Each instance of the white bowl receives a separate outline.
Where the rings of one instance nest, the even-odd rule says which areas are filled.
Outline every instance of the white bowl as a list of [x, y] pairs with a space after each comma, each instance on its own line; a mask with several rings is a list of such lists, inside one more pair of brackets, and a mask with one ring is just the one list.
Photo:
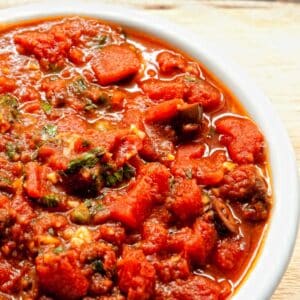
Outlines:
[[266, 299], [270, 298], [287, 268], [296, 239], [299, 215], [299, 189], [296, 163], [293, 150], [287, 134], [269, 101], [266, 97], [246, 75], [235, 65], [222, 55], [218, 53], [200, 38], [180, 28], [173, 24], [151, 15], [146, 14], [140, 11], [118, 6], [109, 6], [94, 2], [73, 1], [69, 2], [59, 1], [52, 1], [43, 3], [23, 6], [0, 10], [0, 24], [53, 16], [72, 15], [83, 15], [110, 21], [141, 30], [157, 37], [182, 50], [193, 58], [197, 59], [233, 92], [262, 130], [266, 138], [268, 145], [273, 183], [273, 194], [274, 202], [269, 225], [262, 248], [254, 265], [233, 298], [245, 300], [259, 299]]

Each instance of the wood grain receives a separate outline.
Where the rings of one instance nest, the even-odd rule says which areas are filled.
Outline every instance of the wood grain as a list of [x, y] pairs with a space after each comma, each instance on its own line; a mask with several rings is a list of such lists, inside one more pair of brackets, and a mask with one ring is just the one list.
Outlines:
[[[300, 6], [299, 1], [207, 1], [161, 0], [155, 1], [123, 0], [103, 1], [104, 2], [128, 5], [144, 9], [153, 14], [167, 18], [195, 32], [199, 37], [207, 40], [217, 48], [226, 53], [245, 69], [256, 81], [268, 96], [279, 113], [293, 143], [296, 153], [298, 168], [300, 170]], [[286, 273], [271, 300], [288, 299], [300, 299], [300, 233], [293, 257]], [[33, 0], [0, 0], [0, 8], [30, 2], [38, 2]]]

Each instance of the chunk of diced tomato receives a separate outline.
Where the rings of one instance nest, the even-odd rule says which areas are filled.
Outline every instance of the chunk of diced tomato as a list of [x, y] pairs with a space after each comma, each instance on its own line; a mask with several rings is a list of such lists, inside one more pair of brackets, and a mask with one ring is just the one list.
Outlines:
[[133, 300], [145, 300], [149, 299], [153, 296], [156, 278], [155, 269], [152, 264], [147, 261], [146, 258], [141, 250], [133, 249], [126, 247], [123, 252], [122, 257], [118, 264], [118, 270], [119, 286], [121, 291], [127, 295], [126, 299]]
[[226, 161], [226, 157], [224, 151], [216, 151], [209, 156], [200, 158], [197, 157], [202, 153], [189, 154], [189, 146], [185, 146], [182, 148], [181, 146], [179, 149], [176, 156], [175, 161], [172, 167], [172, 173], [177, 176], [185, 176], [189, 178], [195, 178], [198, 184], [209, 185], [217, 184], [223, 179], [224, 173], [223, 163]]
[[174, 190], [175, 188], [174, 195], [174, 200], [171, 207], [173, 212], [177, 217], [183, 221], [190, 220], [194, 217], [200, 214], [202, 206], [202, 199], [201, 192], [200, 188], [196, 185], [196, 180], [192, 179], [184, 179], [175, 184]]
[[82, 133], [86, 132], [87, 128], [87, 122], [83, 119], [78, 116], [74, 115], [66, 115], [59, 120], [57, 124], [57, 130], [60, 132], [69, 132]]
[[167, 230], [163, 224], [155, 219], [151, 219], [146, 221], [145, 221], [143, 225], [142, 235], [144, 240], [143, 243], [143, 250], [145, 254], [152, 254], [156, 253], [165, 248], [167, 240]]
[[264, 140], [263, 136], [255, 124], [251, 120], [247, 119], [232, 116], [228, 117], [224, 117], [216, 121], [216, 128], [217, 132], [223, 134], [221, 138], [222, 143], [227, 146], [230, 155], [233, 161], [244, 164], [247, 163], [259, 162], [263, 156]]
[[11, 294], [17, 291], [21, 288], [21, 278], [22, 274], [19, 270], [15, 268], [9, 263], [5, 260], [0, 259], [0, 292]]
[[67, 55], [72, 43], [71, 39], [63, 32], [36, 32], [30, 31], [28, 32], [23, 32], [15, 35], [14, 38], [15, 42], [18, 46], [18, 50], [23, 54], [34, 54], [37, 59], [39, 59], [45, 69], [49, 69], [51, 66], [51, 64], [62, 67], [64, 63], [64, 59]]
[[61, 299], [78, 299], [86, 295], [88, 289], [89, 283], [85, 276], [82, 273], [80, 269], [77, 264], [76, 259], [72, 252], [68, 254], [63, 253], [58, 255], [53, 253], [46, 253], [37, 257], [36, 262], [36, 268], [39, 284], [41, 289]]
[[83, 51], [78, 47], [72, 47], [69, 52], [69, 58], [74, 64], [79, 65], [83, 65], [81, 64], [85, 63], [85, 55]]
[[189, 88], [186, 96], [187, 102], [192, 103], [198, 103], [202, 106], [205, 111], [210, 111], [219, 108], [222, 102], [221, 93], [212, 85], [206, 81], [199, 78], [196, 82], [189, 84]]
[[14, 79], [6, 77], [7, 76], [0, 76], [0, 94], [4, 93], [8, 93], [13, 91], [17, 88], [16, 83]]
[[216, 184], [218, 183], [223, 179], [224, 175], [224, 171], [223, 164], [226, 160], [225, 152], [221, 151], [216, 151], [211, 155], [207, 157], [204, 157], [198, 160], [195, 176], [196, 179], [199, 184], [210, 185]]
[[126, 198], [122, 197], [114, 202], [111, 207], [111, 218], [123, 223], [127, 226], [133, 228], [139, 227], [148, 215], [149, 215], [154, 204], [163, 200], [169, 189], [169, 182], [170, 174], [168, 170], [164, 165], [157, 163], [149, 163], [141, 172], [140, 176], [137, 180], [135, 186], [130, 189]]
[[185, 68], [187, 63], [185, 59], [180, 55], [172, 52], [166, 51], [162, 51], [164, 52], [159, 53], [157, 57], [157, 61], [161, 72], [167, 74], [173, 73], [175, 71], [184, 71]]
[[26, 177], [25, 182], [25, 189], [28, 195], [29, 196], [33, 198], [39, 198], [43, 196], [45, 192], [46, 175], [47, 173], [46, 167], [40, 165], [36, 162], [29, 162], [25, 167], [25, 173]]
[[166, 299], [179, 300], [218, 300], [227, 299], [223, 295], [223, 291], [221, 291], [221, 286], [216, 282], [206, 277], [195, 275], [187, 279], [179, 279], [175, 281], [170, 282], [169, 284], [158, 289], [157, 294], [157, 299], [160, 300]]
[[96, 54], [91, 63], [93, 69], [95, 73], [99, 83], [102, 85], [106, 85], [118, 82], [118, 81], [123, 80], [137, 73], [140, 67], [140, 61], [138, 56], [135, 50], [133, 50], [133, 46], [126, 44], [122, 44], [120, 45], [111, 45], [104, 47]]
[[149, 122], [154, 122], [165, 121], [170, 119], [174, 117], [178, 112], [178, 108], [184, 104], [183, 100], [181, 99], [174, 99], [172, 100], [166, 101], [149, 108], [145, 113], [145, 120]]
[[201, 158], [203, 156], [205, 149], [204, 145], [202, 144], [194, 143], [190, 143], [188, 144], [184, 144], [179, 146], [177, 150], [176, 161], [181, 162], [179, 161], [184, 161], [197, 158]]
[[229, 271], [233, 269], [241, 264], [241, 260], [246, 251], [246, 247], [245, 243], [241, 240], [229, 238], [224, 239], [219, 241], [215, 251], [214, 256], [213, 254], [214, 261], [217, 265], [220, 268], [224, 271]]
[[193, 229], [193, 233], [190, 238], [187, 238], [185, 243], [184, 250], [185, 254], [190, 260], [199, 265], [205, 264], [208, 257], [211, 253], [216, 243], [217, 239], [217, 233], [215, 227], [213, 223], [209, 223], [199, 218], [194, 224]]
[[168, 100], [177, 98], [181, 98], [183, 99], [185, 93], [186, 87], [182, 79], [183, 78], [177, 78], [173, 80], [163, 80], [151, 78], [146, 80], [141, 83], [141, 87], [144, 92], [153, 100], [159, 101], [162, 100]]
[[120, 141], [115, 145], [114, 150], [114, 157], [116, 164], [117, 167], [122, 165], [127, 162], [130, 158], [134, 157], [143, 146], [142, 139], [136, 135], [134, 134], [129, 134], [120, 139]]

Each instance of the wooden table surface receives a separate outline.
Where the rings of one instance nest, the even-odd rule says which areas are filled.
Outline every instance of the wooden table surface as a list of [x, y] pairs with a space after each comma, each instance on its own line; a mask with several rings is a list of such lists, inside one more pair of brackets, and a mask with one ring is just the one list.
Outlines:
[[[295, 150], [299, 170], [300, 168], [300, 1], [277, 1], [216, 1], [154, 0], [150, 1], [128, 0], [103, 1], [104, 2], [128, 5], [144, 9], [153, 14], [167, 18], [186, 28], [190, 29], [232, 58], [246, 70], [268, 96], [279, 113], [287, 129]], [[271, 300], [286, 299], [300, 299], [300, 233], [298, 239], [291, 262], [281, 282]], [[31, 2], [38, 2], [38, 0], [0, 0], [0, 8]]]

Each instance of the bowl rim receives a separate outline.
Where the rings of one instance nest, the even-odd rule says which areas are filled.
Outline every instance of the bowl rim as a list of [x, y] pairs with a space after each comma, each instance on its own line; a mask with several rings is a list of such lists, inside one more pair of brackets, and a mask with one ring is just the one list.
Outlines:
[[258, 124], [267, 140], [273, 185], [273, 196], [274, 202], [267, 232], [260, 250], [251, 269], [245, 277], [232, 299], [269, 299], [279, 283], [289, 263], [296, 240], [300, 215], [298, 171], [294, 151], [286, 131], [268, 99], [248, 76], [232, 61], [217, 49], [209, 44], [209, 42], [186, 29], [164, 19], [137, 9], [130, 8], [125, 5], [120, 6], [104, 4], [94, 1], [73, 0], [72, 3], [54, 0], [44, 2], [21, 5], [0, 10], [0, 24], [17, 23], [24, 21], [57, 16], [64, 16], [73, 15], [93, 17], [136, 29], [142, 32], [155, 36], [199, 61], [222, 83], [233, 93], [246, 110], [250, 116]]

